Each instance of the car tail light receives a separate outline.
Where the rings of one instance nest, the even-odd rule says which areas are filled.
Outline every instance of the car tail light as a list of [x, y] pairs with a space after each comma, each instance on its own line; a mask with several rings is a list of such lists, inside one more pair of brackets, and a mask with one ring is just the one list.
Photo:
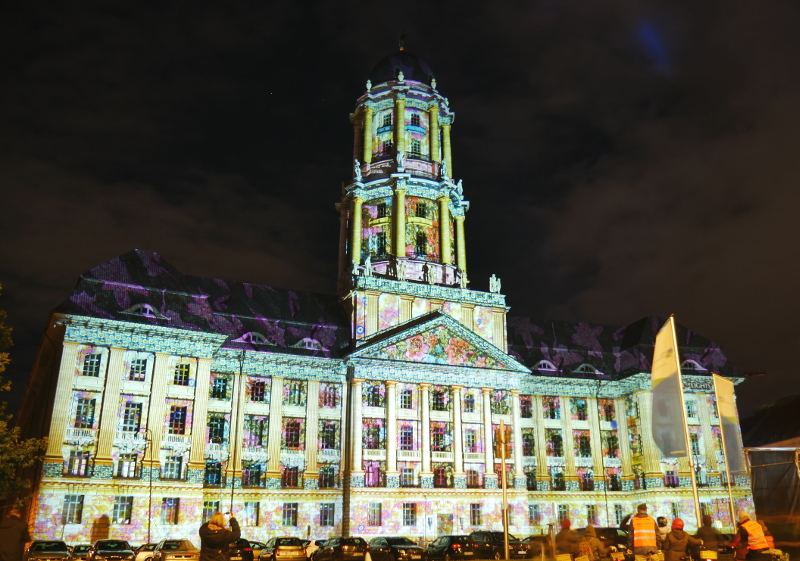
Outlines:
[[451, 544], [450, 547], [452, 549], [459, 549], [461, 548], [460, 544], [454, 543], [455, 544]]
[[243, 551], [250, 552], [251, 552], [254, 550], [250, 547], [245, 547], [247, 548], [243, 548]]

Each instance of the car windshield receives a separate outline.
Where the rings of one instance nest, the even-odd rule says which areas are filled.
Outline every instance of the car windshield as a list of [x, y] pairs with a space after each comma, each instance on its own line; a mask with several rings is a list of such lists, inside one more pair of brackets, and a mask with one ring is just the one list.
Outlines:
[[68, 550], [67, 546], [64, 542], [56, 541], [50, 541], [48, 542], [41, 542], [35, 543], [31, 546], [30, 551], [51, 552], [67, 552]]
[[453, 536], [453, 541], [457, 543], [468, 543], [470, 540], [469, 536], [462, 535], [460, 536]]
[[399, 537], [394, 538], [386, 538], [388, 544], [393, 545], [417, 545], [413, 541], [407, 538]]
[[186, 540], [168, 540], [164, 542], [161, 548], [162, 551], [194, 551], [195, 549], [194, 545], [190, 541]]
[[297, 538], [278, 538], [276, 542], [276, 546], [302, 546], [304, 542]]
[[130, 547], [127, 541], [121, 540], [108, 540], [108, 541], [97, 542], [97, 550], [108, 551], [112, 551], [129, 550]]
[[76, 553], [81, 553], [89, 551], [91, 549], [91, 545], [77, 545], [76, 547], [75, 545], [73, 552]]
[[146, 544], [141, 547], [139, 551], [153, 551], [157, 545], [158, 544]]
[[342, 544], [345, 545], [366, 545], [366, 541], [361, 538], [345, 538], [343, 539], [342, 540]]

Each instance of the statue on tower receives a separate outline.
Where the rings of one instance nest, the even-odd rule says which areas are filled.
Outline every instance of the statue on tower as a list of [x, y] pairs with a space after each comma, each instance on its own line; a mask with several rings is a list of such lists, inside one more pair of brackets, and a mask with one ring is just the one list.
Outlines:
[[367, 277], [372, 277], [372, 273], [371, 254], [366, 256], [366, 258], [364, 262], [364, 276]]
[[356, 182], [361, 182], [362, 180], [362, 175], [361, 164], [359, 160], [355, 158], [354, 163], [354, 178]]
[[397, 168], [398, 171], [404, 171], [405, 156], [402, 150], [398, 149], [397, 152], [396, 158]]
[[499, 293], [501, 289], [501, 280], [494, 274], [492, 274], [489, 280], [489, 293]]
[[440, 166], [440, 173], [442, 178], [446, 181], [449, 179], [447, 168], [447, 162], [446, 158], [443, 158], [441, 163]]

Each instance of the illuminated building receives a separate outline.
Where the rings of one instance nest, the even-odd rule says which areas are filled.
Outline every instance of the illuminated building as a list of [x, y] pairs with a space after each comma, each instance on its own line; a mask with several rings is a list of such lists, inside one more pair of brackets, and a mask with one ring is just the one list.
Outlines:
[[[237, 512], [247, 538], [263, 540], [280, 533], [307, 536], [401, 534], [428, 541], [437, 534], [501, 528], [499, 462], [491, 440], [501, 421], [511, 428], [513, 447], [508, 463], [511, 532], [527, 536], [568, 515], [575, 525], [614, 525], [638, 503], [646, 502], [654, 513], [694, 520], [688, 461], [663, 460], [650, 435], [649, 361], [659, 320], [649, 317], [625, 327], [511, 318], [497, 278], [488, 293], [468, 289], [465, 229], [466, 202], [461, 182], [455, 180], [450, 131], [454, 116], [425, 63], [403, 51], [378, 63], [352, 117], [355, 132], [353, 177], [341, 199], [338, 297], [182, 274], [155, 253], [134, 250], [84, 274], [70, 298], [56, 309], [36, 363], [21, 416], [51, 438], [32, 510], [35, 536], [80, 542], [101, 534], [140, 542], [168, 537], [195, 537], [200, 522], [216, 509]], [[720, 474], [719, 425], [711, 392], [710, 371], [741, 378], [718, 347], [694, 332], [679, 329], [692, 448], [700, 467], [701, 499], [710, 513], [727, 521], [727, 492]], [[740, 509], [753, 506], [746, 478], [738, 478], [734, 493]]]

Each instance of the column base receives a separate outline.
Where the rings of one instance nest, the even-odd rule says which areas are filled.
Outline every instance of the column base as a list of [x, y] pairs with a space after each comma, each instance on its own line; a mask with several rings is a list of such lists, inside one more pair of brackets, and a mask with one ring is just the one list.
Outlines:
[[456, 474], [453, 478], [454, 488], [459, 489], [467, 489], [467, 478], [465, 474]]
[[491, 474], [486, 474], [484, 478], [485, 486], [484, 484], [485, 489], [499, 489], [500, 487], [497, 475], [493, 473]]
[[350, 488], [363, 488], [365, 485], [365, 476], [363, 472], [359, 473], [355, 472], [350, 474]]
[[400, 476], [399, 472], [386, 472], [386, 482], [385, 486], [388, 488], [400, 488]]
[[527, 488], [527, 478], [523, 476], [515, 476], [513, 484], [515, 489], [519, 489], [526, 490]]

